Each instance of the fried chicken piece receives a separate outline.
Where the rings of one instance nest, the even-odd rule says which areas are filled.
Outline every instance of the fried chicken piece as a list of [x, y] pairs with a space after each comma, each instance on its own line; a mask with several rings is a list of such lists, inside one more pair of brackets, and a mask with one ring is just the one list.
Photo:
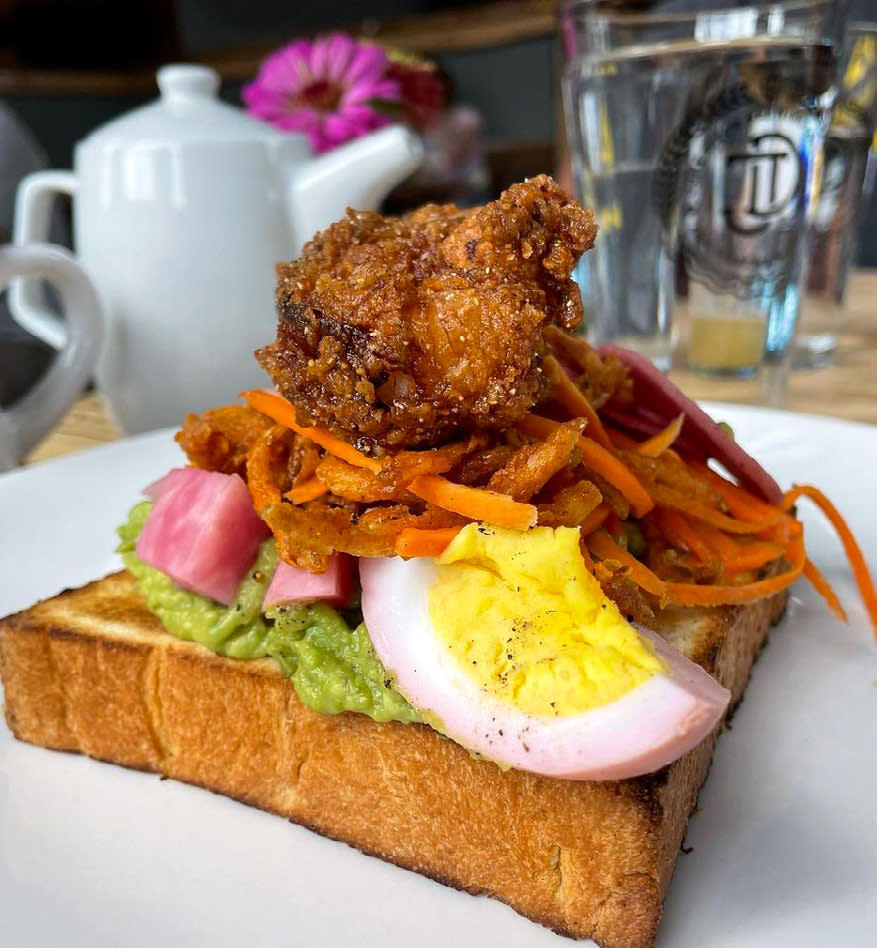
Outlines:
[[257, 352], [258, 359], [305, 423], [322, 425], [365, 451], [436, 444], [467, 431], [508, 428], [533, 406], [546, 388], [540, 367], [544, 349], [542, 327], [553, 323], [569, 330], [581, 321], [580, 293], [570, 278], [576, 259], [593, 244], [596, 228], [593, 214], [572, 201], [549, 176], [541, 176], [510, 187], [496, 202], [468, 211], [432, 204], [399, 218], [353, 212], [315, 237], [299, 259], [278, 269], [277, 305], [280, 320], [275, 343]]

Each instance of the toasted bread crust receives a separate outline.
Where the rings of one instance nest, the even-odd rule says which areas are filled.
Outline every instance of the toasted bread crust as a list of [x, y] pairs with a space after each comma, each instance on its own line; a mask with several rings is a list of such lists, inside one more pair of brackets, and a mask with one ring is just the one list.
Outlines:
[[[0, 675], [4, 684], [6, 721], [17, 738], [54, 749], [71, 751], [195, 784], [272, 812], [389, 861], [464, 890], [494, 896], [528, 917], [572, 937], [591, 937], [607, 948], [646, 948], [652, 943], [687, 821], [712, 756], [715, 734], [674, 764], [646, 777], [616, 782], [572, 782], [544, 778], [478, 760], [425, 725], [378, 724], [357, 713], [325, 717], [301, 705], [290, 683], [272, 662], [228, 660], [170, 636], [144, 607], [131, 577], [122, 572], [45, 601], [0, 622]], [[678, 647], [720, 679], [738, 702], [769, 627], [781, 615], [787, 597], [781, 596], [744, 608], [667, 613], [661, 617], [661, 631]]]

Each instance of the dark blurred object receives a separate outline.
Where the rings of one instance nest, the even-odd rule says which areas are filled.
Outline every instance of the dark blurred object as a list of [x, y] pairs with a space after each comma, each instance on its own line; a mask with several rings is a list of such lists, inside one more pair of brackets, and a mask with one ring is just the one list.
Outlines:
[[[44, 343], [34, 338], [23, 335], [4, 335], [0, 329], [0, 408], [6, 408], [26, 393], [47, 369], [54, 355], [54, 351]], [[0, 298], [0, 319], [9, 319], [6, 309], [5, 296]]]
[[19, 181], [29, 173], [47, 168], [47, 156], [33, 135], [13, 111], [0, 100], [0, 243], [10, 242], [12, 236], [16, 191]]
[[405, 104], [405, 121], [421, 132], [427, 129], [448, 102], [448, 82], [445, 76], [431, 63], [412, 57], [404, 57], [394, 50], [388, 50], [391, 61], [387, 76], [399, 84], [402, 100]]
[[131, 67], [146, 65], [178, 57], [180, 53], [174, 0], [25, 0], [5, 0], [0, 6], [0, 48], [4, 62], [14, 62], [21, 67], [61, 69]]
[[400, 213], [426, 203], [453, 203], [463, 207], [483, 203], [489, 199], [491, 181], [486, 160], [486, 146], [483, 121], [477, 110], [458, 104], [439, 114], [421, 134], [424, 150], [424, 157], [420, 168], [393, 191], [385, 203], [384, 210], [389, 213]]
[[[494, 192], [499, 193], [514, 183], [541, 173], [550, 172], [556, 163], [554, 144], [549, 141], [540, 141], [525, 140], [512, 141], [491, 147], [488, 154], [488, 162], [491, 174], [491, 187]], [[572, 195], [572, 188], [564, 181], [558, 182]]]
[[[0, 243], [10, 242], [12, 233], [16, 190], [20, 180], [30, 173], [47, 167], [46, 155], [30, 132], [12, 111], [0, 101]], [[54, 354], [46, 344], [26, 334], [12, 319], [8, 311], [6, 294], [0, 294], [0, 407], [6, 407], [23, 395], [45, 371]], [[63, 240], [67, 230], [62, 220], [55, 220], [53, 228], [53, 238]]]

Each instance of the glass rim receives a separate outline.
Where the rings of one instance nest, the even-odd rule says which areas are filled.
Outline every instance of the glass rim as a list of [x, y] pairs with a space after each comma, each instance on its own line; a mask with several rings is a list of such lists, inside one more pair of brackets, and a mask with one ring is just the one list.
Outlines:
[[[563, 0], [558, 9], [557, 16], [558, 20], [589, 9], [593, 11], [597, 18], [606, 23], [649, 26], [697, 21], [700, 18], [720, 17], [747, 12], [754, 12], [759, 15], [768, 15], [773, 11], [793, 12], [839, 5], [837, 0], [775, 0], [775, 2], [757, 2], [744, 5], [695, 10], [687, 12], [669, 12], [659, 13], [625, 11], [608, 8], [600, 9], [600, 0]], [[877, 28], [877, 23], [863, 23], [848, 23], [848, 30], [855, 26]]]

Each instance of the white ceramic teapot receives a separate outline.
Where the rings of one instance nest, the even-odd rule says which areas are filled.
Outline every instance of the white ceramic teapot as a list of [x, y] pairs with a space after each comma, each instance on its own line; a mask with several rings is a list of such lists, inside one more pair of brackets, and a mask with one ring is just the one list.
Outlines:
[[[373, 210], [393, 185], [414, 170], [420, 159], [420, 141], [403, 127], [391, 126], [314, 159], [305, 136], [281, 132], [216, 99], [219, 76], [206, 66], [171, 65], [158, 71], [159, 99], [101, 127], [76, 146], [73, 172], [51, 171], [32, 174], [19, 185], [14, 242], [21, 244], [47, 241], [51, 204], [58, 192], [72, 195], [75, 249], [80, 263], [98, 291], [106, 314], [106, 340], [96, 371], [97, 385], [116, 424], [126, 433], [179, 424], [185, 411], [198, 411], [233, 400], [242, 388], [266, 382], [251, 352], [274, 336], [274, 265], [295, 256], [313, 233], [343, 215], [347, 206]], [[13, 315], [24, 328], [61, 349], [67, 329], [43, 304], [37, 279], [19, 279], [9, 297]]]

